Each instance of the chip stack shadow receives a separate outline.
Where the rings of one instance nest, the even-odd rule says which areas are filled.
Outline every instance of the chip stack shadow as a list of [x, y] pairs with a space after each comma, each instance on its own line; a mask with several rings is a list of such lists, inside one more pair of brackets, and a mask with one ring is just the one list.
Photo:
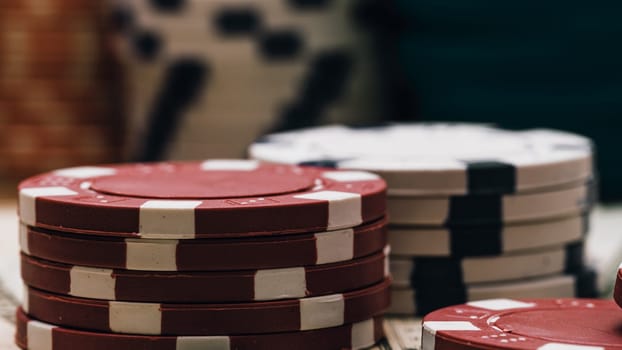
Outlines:
[[116, 47], [125, 70], [128, 123], [127, 128], [127, 156], [137, 161], [172, 159], [178, 160], [244, 156], [246, 149], [260, 134], [325, 123], [366, 123], [378, 121], [381, 115], [380, 86], [372, 46], [375, 36], [373, 13], [367, 7], [376, 0], [309, 1], [305, 0], [215, 0], [135, 1], [109, 0], [112, 5], [112, 16], [118, 28]]
[[70, 350], [74, 348], [132, 350], [138, 348], [181, 350], [204, 348], [231, 349], [359, 349], [371, 346], [383, 338], [383, 314], [391, 303], [386, 220], [386, 183], [377, 175], [361, 171], [341, 171], [262, 163], [256, 160], [218, 160], [191, 162], [109, 165], [60, 169], [24, 180], [19, 187], [20, 243], [25, 296], [17, 315], [17, 345], [24, 349]]
[[87, 163], [101, 163], [114, 161], [120, 157], [120, 108], [115, 85], [118, 80], [117, 70], [107, 42], [109, 31], [104, 21], [104, 0], [83, 1], [71, 0], [5, 0], [0, 5], [0, 180], [16, 183], [20, 179], [40, 172]]
[[597, 294], [594, 272], [584, 265], [583, 244], [588, 228], [588, 217], [594, 201], [593, 147], [591, 141], [580, 136], [552, 130], [511, 131], [477, 124], [414, 123], [365, 128], [350, 128], [343, 126], [319, 127], [269, 135], [252, 145], [249, 150], [251, 157], [265, 161], [371, 171], [381, 175], [388, 183], [389, 240], [391, 247], [391, 272], [393, 277], [391, 314], [423, 315], [438, 308], [474, 300], [502, 297], [525, 298], [593, 296]]

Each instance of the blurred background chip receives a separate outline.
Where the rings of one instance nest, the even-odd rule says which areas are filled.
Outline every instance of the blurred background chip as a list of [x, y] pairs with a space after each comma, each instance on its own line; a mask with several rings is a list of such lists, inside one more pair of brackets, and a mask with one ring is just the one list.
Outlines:
[[127, 125], [127, 160], [191, 159], [213, 157], [244, 157], [246, 147], [262, 133], [328, 123], [365, 124], [384, 120], [379, 72], [374, 47], [375, 30], [373, 25], [366, 21], [366, 3], [358, 0], [327, 1], [291, 0], [234, 1], [226, 0], [189, 0], [185, 1], [119, 1], [111, 9], [118, 29], [116, 44], [119, 60], [124, 69]]

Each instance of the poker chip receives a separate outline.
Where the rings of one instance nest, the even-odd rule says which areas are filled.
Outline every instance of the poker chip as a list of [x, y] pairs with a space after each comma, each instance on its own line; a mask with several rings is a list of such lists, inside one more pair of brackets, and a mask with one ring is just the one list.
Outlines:
[[423, 321], [422, 350], [447, 349], [518, 349], [522, 350], [551, 349], [622, 349], [622, 333], [620, 329], [620, 310], [610, 300], [582, 299], [532, 299], [520, 300], [501, 298], [475, 301], [438, 310], [427, 315]]
[[389, 241], [392, 248], [392, 255], [399, 257], [409, 256], [416, 257], [446, 257], [487, 256], [541, 249], [545, 247], [559, 246], [583, 240], [587, 233], [590, 219], [586, 216], [571, 216], [571, 217], [556, 220], [532, 222], [527, 224], [513, 225], [495, 225], [468, 227], [452, 227], [448, 228], [438, 227], [404, 226], [391, 226], [389, 230]]
[[614, 298], [618, 305], [622, 308], [622, 264], [621, 264], [618, 270], [614, 289]]
[[279, 269], [249, 270], [225, 272], [145, 272], [105, 269], [56, 263], [21, 255], [21, 271], [24, 282], [29, 286], [54, 293], [79, 297], [116, 301], [189, 303], [268, 301], [273, 300], [312, 297], [351, 291], [367, 287], [381, 282], [388, 277], [388, 246], [385, 252], [347, 262], [309, 267], [292, 267]]
[[390, 196], [501, 194], [519, 193], [586, 181], [592, 176], [592, 146], [589, 140], [580, 136], [558, 131], [546, 130], [511, 131], [481, 125], [432, 123], [428, 124], [398, 124], [373, 128], [321, 127], [269, 135], [249, 148], [252, 158], [281, 163], [300, 164], [314, 164], [349, 169], [363, 169], [377, 173], [386, 179]]
[[[127, 156], [136, 161], [156, 161], [164, 159], [202, 159], [212, 157], [238, 157], [244, 154], [246, 147], [267, 130], [281, 130], [320, 123], [350, 123], [379, 122], [384, 103], [381, 98], [381, 84], [373, 44], [377, 30], [365, 17], [368, 1], [350, 0], [317, 2], [270, 0], [258, 2], [189, 1], [170, 3], [141, 1], [113, 1], [111, 16], [119, 31], [113, 45], [124, 68], [128, 99]], [[227, 121], [209, 116], [227, 115]]]
[[26, 254], [43, 259], [67, 264], [112, 269], [120, 269], [146, 271], [219, 271], [286, 268], [300, 266], [309, 266], [343, 262], [368, 256], [381, 251], [387, 245], [386, 220], [382, 219], [365, 225], [341, 230], [306, 234], [236, 239], [155, 240], [145, 239], [129, 239], [69, 234], [21, 225], [20, 232], [20, 240], [21, 250]]
[[470, 225], [488, 225], [502, 222], [506, 224], [510, 223], [540, 220], [581, 214], [593, 207], [591, 191], [588, 186], [583, 185], [547, 192], [541, 192], [525, 194], [438, 197], [388, 197], [388, 210], [392, 224], [403, 225], [436, 225], [447, 226]]
[[22, 306], [28, 315], [38, 320], [63, 326], [105, 332], [150, 335], [225, 335], [272, 333], [292, 331], [301, 331], [334, 327], [363, 321], [371, 315], [380, 315], [390, 306], [389, 293], [390, 279], [385, 279], [382, 283], [350, 292], [308, 298], [260, 302], [224, 304], [187, 304], [141, 303], [93, 300], [49, 293], [31, 288], [27, 289]]
[[442, 289], [435, 288], [429, 289], [424, 287], [415, 289], [411, 288], [393, 288], [391, 292], [392, 301], [388, 313], [399, 315], [425, 315], [440, 308], [472, 301], [496, 298], [558, 298], [597, 297], [595, 277], [593, 271], [583, 271], [574, 274], [562, 275], [555, 275], [508, 282], [485, 283], [450, 287]]
[[375, 175], [358, 171], [333, 171], [304, 167], [264, 164], [254, 161], [232, 160], [210, 160], [202, 162], [138, 164], [63, 169], [24, 180], [19, 187], [19, 209], [21, 221], [28, 225], [82, 234], [101, 234], [123, 237], [139, 237], [157, 239], [188, 239], [204, 237], [261, 236], [340, 229], [356, 226], [382, 217], [385, 212], [385, 183]]
[[425, 258], [417, 257], [408, 259], [396, 257], [392, 258], [390, 264], [394, 287], [416, 287], [432, 288], [437, 285], [439, 288], [489, 282], [496, 282], [516, 280], [558, 274], [580, 270], [583, 265], [583, 243], [578, 243], [563, 247], [557, 247], [534, 251], [496, 256], [486, 257], [456, 258]]
[[352, 324], [336, 327], [297, 332], [249, 335], [217, 336], [147, 336], [99, 333], [66, 328], [46, 323], [30, 318], [20, 309], [17, 313], [17, 345], [23, 349], [35, 349], [36, 344], [47, 344], [47, 349], [54, 350], [80, 349], [103, 350], [115, 349], [120, 350], [134, 350], [139, 348], [163, 350], [179, 350], [216, 348], [226, 350], [275, 350], [298, 349], [302, 350], [329, 349], [361, 349], [371, 346], [383, 337], [382, 317], [378, 317]]

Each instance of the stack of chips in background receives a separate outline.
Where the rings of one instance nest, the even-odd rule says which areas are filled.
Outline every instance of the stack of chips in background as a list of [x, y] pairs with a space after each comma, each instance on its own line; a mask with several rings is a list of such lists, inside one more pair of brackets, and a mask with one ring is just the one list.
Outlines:
[[382, 316], [390, 301], [386, 220], [386, 183], [376, 175], [360, 171], [336, 171], [240, 160], [211, 160], [202, 162], [137, 164], [63, 169], [33, 177], [20, 184], [19, 212], [21, 224], [22, 276], [26, 285], [22, 307], [17, 314], [17, 344], [24, 349], [107, 349], [130, 350], [141, 348], [172, 350], [207, 348], [230, 349], [357, 349], [372, 346], [383, 337]]
[[38, 172], [85, 163], [108, 162], [118, 158], [120, 147], [119, 142], [121, 118], [119, 104], [114, 94], [115, 84], [118, 79], [106, 41], [106, 32], [101, 1], [55, 0], [7, 0], [0, 3], [0, 181], [15, 181]]
[[241, 157], [250, 143], [263, 133], [326, 123], [362, 124], [377, 121], [383, 114], [380, 99], [380, 85], [372, 46], [374, 40], [369, 1], [357, 0], [326, 1], [288, 0], [211, 0], [139, 1], [111, 1], [113, 17], [119, 29], [117, 44], [119, 57], [124, 67], [127, 105], [127, 156], [138, 161], [161, 159], [199, 159], [215, 157]]
[[391, 312], [398, 314], [424, 314], [437, 308], [473, 300], [500, 297], [556, 297], [595, 296], [595, 275], [583, 265], [583, 245], [587, 228], [586, 220], [593, 203], [592, 145], [590, 141], [580, 136], [547, 130], [512, 132], [476, 124], [408, 124], [371, 128], [323, 127], [270, 135], [250, 147], [250, 155], [254, 158], [274, 162], [369, 170], [381, 174], [388, 184], [389, 239], [392, 248], [391, 271], [394, 279]]

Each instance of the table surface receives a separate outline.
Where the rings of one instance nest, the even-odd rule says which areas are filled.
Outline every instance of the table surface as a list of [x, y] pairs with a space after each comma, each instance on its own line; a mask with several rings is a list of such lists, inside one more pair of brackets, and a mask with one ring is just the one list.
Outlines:
[[[21, 298], [22, 286], [19, 274], [19, 259], [18, 224], [15, 201], [0, 201], [0, 233], [2, 237], [0, 241], [0, 349], [7, 350], [19, 350], [13, 343], [14, 329], [13, 322], [15, 308]], [[586, 252], [588, 264], [596, 268], [599, 273], [599, 287], [608, 295], [612, 289], [615, 278], [615, 272], [622, 258], [622, 212], [622, 205], [598, 206], [593, 214], [591, 231], [586, 246]], [[385, 327], [390, 335], [392, 348], [399, 349], [418, 349], [419, 329], [414, 319], [392, 319], [386, 322]]]

